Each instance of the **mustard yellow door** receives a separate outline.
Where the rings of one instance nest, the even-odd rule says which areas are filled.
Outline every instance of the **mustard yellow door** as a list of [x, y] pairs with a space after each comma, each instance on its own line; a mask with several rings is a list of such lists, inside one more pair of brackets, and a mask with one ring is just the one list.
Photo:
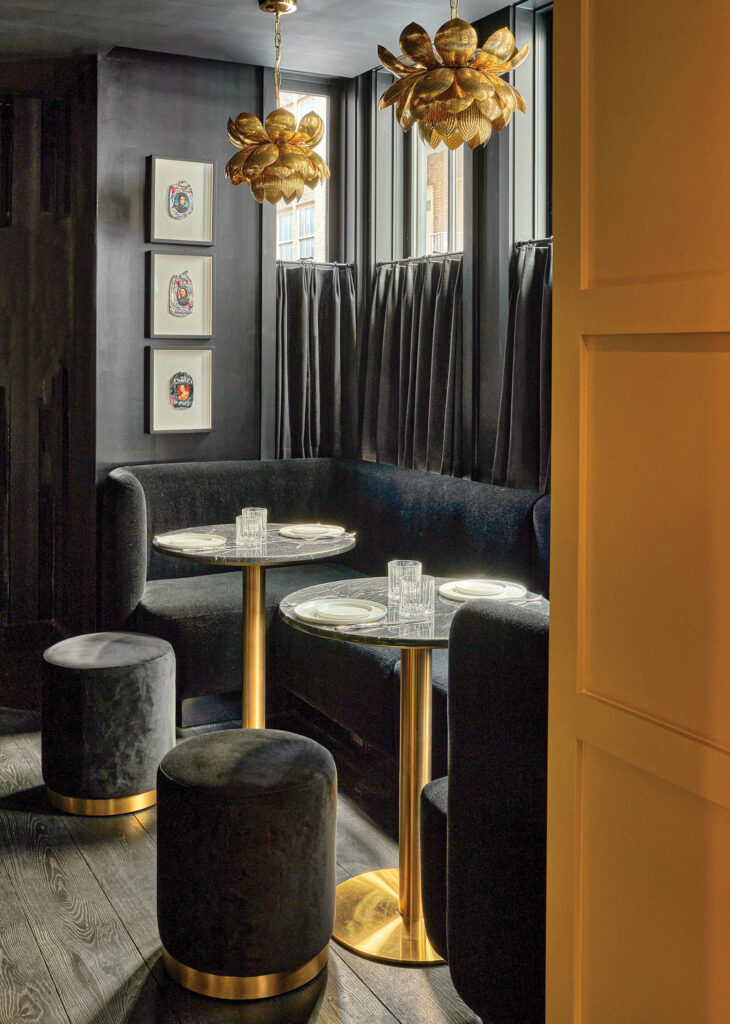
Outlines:
[[555, 0], [555, 208], [553, 506], [551, 596], [547, 1024], [728, 1024], [730, 1020], [730, 68], [730, 5], [726, 0]]

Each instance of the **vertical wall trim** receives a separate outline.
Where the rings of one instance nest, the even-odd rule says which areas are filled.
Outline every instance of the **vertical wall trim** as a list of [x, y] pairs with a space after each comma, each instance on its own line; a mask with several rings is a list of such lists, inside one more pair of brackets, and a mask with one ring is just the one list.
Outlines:
[[[260, 214], [261, 243], [260, 247], [261, 313], [261, 337], [258, 393], [260, 426], [260, 459], [274, 458], [276, 450], [276, 399], [277, 360], [276, 239], [276, 208], [265, 200], [261, 205]], [[272, 71], [268, 68], [258, 68], [257, 73], [260, 115], [262, 119], [275, 107], [275, 92]], [[255, 202], [251, 194], [241, 196], [244, 201]]]
[[13, 184], [12, 180], [13, 162], [13, 146], [14, 108], [12, 96], [1, 96], [0, 101], [0, 228], [9, 226], [12, 222], [12, 204]]
[[[362, 74], [348, 83], [346, 91], [346, 117], [343, 134], [345, 178], [343, 190], [345, 205], [342, 242], [346, 261], [353, 264], [358, 313], [357, 314], [359, 349], [356, 355], [359, 368], [359, 380], [364, 381], [365, 339], [368, 327], [373, 272], [376, 258], [376, 188], [375, 184], [376, 158], [377, 70]], [[351, 425], [352, 434], [359, 440], [364, 398], [361, 386], [357, 411], [357, 422]]]
[[[464, 450], [466, 467], [470, 453], [474, 479], [490, 482], [498, 418], [503, 357], [506, 336], [509, 300], [509, 260], [513, 234], [512, 181], [512, 124], [498, 134], [494, 133], [486, 146], [465, 154], [464, 173], [464, 209], [472, 211], [472, 216], [465, 218], [464, 243], [464, 308], [465, 396], [472, 395], [472, 424], [465, 426]], [[480, 43], [496, 30], [506, 26], [514, 31], [514, 8], [508, 6], [475, 23]], [[469, 368], [469, 352], [473, 361]]]
[[4, 628], [8, 623], [9, 601], [9, 485], [10, 441], [9, 400], [9, 387], [0, 385], [0, 628]]

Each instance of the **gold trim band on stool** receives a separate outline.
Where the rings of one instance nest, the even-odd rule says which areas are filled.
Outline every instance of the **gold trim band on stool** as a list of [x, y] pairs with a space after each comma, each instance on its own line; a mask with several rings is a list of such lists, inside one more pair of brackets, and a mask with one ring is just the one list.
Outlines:
[[156, 789], [132, 796], [102, 799], [71, 797], [55, 793], [48, 786], [44, 786], [47, 798], [54, 807], [72, 814], [91, 816], [109, 816], [134, 812], [150, 807], [157, 803], [157, 793]]
[[302, 986], [318, 975], [327, 963], [329, 951], [329, 942], [319, 954], [301, 966], [287, 971], [257, 976], [230, 976], [199, 971], [178, 961], [162, 947], [162, 959], [167, 972], [173, 979], [186, 988], [199, 994], [220, 999], [239, 1000], [268, 998], [282, 994]]

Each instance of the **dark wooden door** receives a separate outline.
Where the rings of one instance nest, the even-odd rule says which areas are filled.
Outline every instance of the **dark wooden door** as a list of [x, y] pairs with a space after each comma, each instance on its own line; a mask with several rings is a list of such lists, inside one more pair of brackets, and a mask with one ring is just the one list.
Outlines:
[[43, 637], [92, 629], [95, 615], [94, 575], [96, 552], [94, 459], [95, 441], [95, 359], [96, 59], [7, 61], [0, 65], [0, 430], [0, 619], [9, 651]]

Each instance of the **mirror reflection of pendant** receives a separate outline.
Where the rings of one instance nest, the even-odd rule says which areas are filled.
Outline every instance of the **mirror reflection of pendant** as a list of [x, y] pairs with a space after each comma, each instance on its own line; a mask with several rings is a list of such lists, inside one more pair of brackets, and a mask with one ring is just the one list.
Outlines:
[[193, 283], [187, 270], [180, 274], [171, 276], [169, 288], [169, 311], [172, 316], [181, 317], [190, 315], [194, 309], [194, 294]]
[[169, 392], [170, 402], [173, 408], [189, 409], [193, 403], [194, 384], [192, 376], [188, 373], [184, 371], [178, 371], [170, 378], [169, 387]]
[[183, 180], [169, 186], [168, 193], [168, 213], [173, 219], [180, 220], [187, 218], [193, 212], [194, 206], [194, 197], [193, 190], [189, 183]]

